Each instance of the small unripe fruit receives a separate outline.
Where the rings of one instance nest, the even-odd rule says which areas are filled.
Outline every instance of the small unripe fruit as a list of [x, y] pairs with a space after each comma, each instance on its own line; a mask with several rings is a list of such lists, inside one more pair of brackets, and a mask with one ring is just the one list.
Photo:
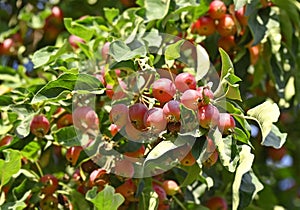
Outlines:
[[175, 85], [178, 90], [183, 93], [184, 92], [189, 89], [196, 89], [196, 81], [195, 77], [192, 74], [185, 72], [177, 75], [175, 79]]
[[211, 18], [215, 19], [219, 19], [221, 18], [226, 14], [227, 8], [224, 2], [223, 2], [219, 0], [214, 0], [210, 3], [209, 8], [209, 9], [208, 13]]
[[151, 132], [155, 134], [158, 134], [166, 129], [167, 124], [167, 120], [162, 108], [156, 108], [156, 107], [147, 111], [144, 116], [144, 122], [146, 126], [147, 127], [148, 127]]
[[210, 104], [208, 104], [208, 105], [200, 107], [197, 114], [198, 114], [198, 118], [200, 126], [204, 128], [208, 128], [212, 127], [216, 125], [218, 125], [219, 119], [219, 113], [218, 109], [214, 106]]
[[236, 25], [233, 18], [230, 14], [226, 14], [225, 16], [220, 19], [218, 25], [217, 24], [217, 29], [218, 33], [222, 36], [228, 36], [235, 35], [235, 34], [237, 31]]
[[163, 113], [164, 113], [166, 117], [168, 122], [178, 122], [180, 119], [180, 102], [175, 100], [172, 100], [168, 102], [163, 106]]
[[51, 195], [57, 190], [58, 186], [58, 179], [54, 176], [50, 174], [47, 174], [45, 175], [40, 178], [40, 182], [43, 183], [43, 188], [42, 186], [41, 192], [45, 194], [46, 195]]
[[87, 106], [82, 106], [84, 107], [79, 107], [74, 110], [73, 115], [73, 122], [75, 127], [83, 131], [86, 131], [87, 129], [98, 130], [99, 125], [99, 121], [98, 117], [96, 113], [92, 108]]
[[131, 122], [134, 126], [136, 128], [139, 130], [141, 130], [145, 128], [144, 121], [144, 116], [148, 109], [144, 104], [140, 103], [137, 103], [129, 107], [129, 117]]
[[192, 29], [192, 33], [198, 33], [199, 35], [208, 36], [213, 34], [214, 32], [215, 34], [216, 29], [214, 20], [211, 17], [207, 16], [202, 16], [193, 24]]
[[74, 166], [76, 163], [79, 157], [81, 152], [84, 149], [80, 146], [71, 146], [71, 147], [67, 149], [66, 155], [66, 159]]
[[155, 81], [152, 86], [152, 91], [153, 97], [157, 99], [160, 103], [165, 103], [173, 99], [174, 96], [176, 92], [176, 89], [174, 84], [171, 80], [164, 78], [162, 78]]
[[50, 129], [50, 124], [48, 120], [45, 116], [41, 115], [38, 115], [33, 118], [30, 125], [30, 129], [31, 133], [32, 133], [36, 136], [40, 138], [44, 137], [49, 131]]
[[167, 195], [173, 196], [173, 195], [177, 194], [180, 190], [180, 188], [177, 183], [173, 180], [165, 180], [162, 185], [162, 186], [164, 189]]
[[211, 197], [206, 203], [206, 207], [207, 207], [211, 210], [227, 210], [228, 208], [228, 206], [226, 200], [224, 198], [217, 196], [213, 197]]
[[116, 161], [114, 171], [115, 174], [119, 176], [130, 178], [132, 178], [134, 174], [134, 168], [133, 163], [128, 160], [124, 159], [122, 160], [120, 160]]
[[230, 114], [226, 113], [220, 113], [219, 117], [219, 121], [218, 126], [220, 131], [224, 134], [228, 134], [232, 132], [233, 132], [233, 131], [235, 127], [235, 123], [234, 119]]

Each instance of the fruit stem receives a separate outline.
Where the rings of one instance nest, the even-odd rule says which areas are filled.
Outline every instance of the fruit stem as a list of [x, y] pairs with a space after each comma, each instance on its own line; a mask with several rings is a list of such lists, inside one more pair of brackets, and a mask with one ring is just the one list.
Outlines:
[[174, 195], [172, 197], [175, 201], [183, 210], [187, 210], [182, 202]]

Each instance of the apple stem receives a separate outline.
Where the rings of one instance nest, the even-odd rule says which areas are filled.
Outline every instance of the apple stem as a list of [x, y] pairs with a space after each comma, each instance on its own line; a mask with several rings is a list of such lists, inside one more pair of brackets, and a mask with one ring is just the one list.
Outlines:
[[182, 202], [174, 195], [172, 197], [175, 201], [183, 210], [187, 210]]

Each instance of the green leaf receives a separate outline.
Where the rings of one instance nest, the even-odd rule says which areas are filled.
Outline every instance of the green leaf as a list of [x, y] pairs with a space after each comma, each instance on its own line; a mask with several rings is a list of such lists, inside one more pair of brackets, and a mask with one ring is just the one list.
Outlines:
[[138, 47], [134, 49], [132, 49], [128, 46], [122, 41], [120, 40], [119, 40], [112, 42], [110, 45], [109, 53], [117, 62], [129, 60], [138, 57], [142, 57], [146, 55], [146, 49], [144, 45]]
[[81, 193], [79, 193], [76, 189], [72, 189], [72, 191], [70, 193], [70, 200], [75, 210], [88, 209], [92, 208], [91, 207], [88, 202]]
[[107, 19], [110, 24], [112, 24], [114, 19], [119, 15], [119, 10], [115, 8], [104, 8], [103, 11], [104, 9], [104, 14], [106, 19]]
[[144, 6], [146, 10], [146, 20], [149, 21], [160, 19], [164, 18], [167, 14], [169, 9], [170, 1], [171, 0], [145, 0], [144, 5]]
[[75, 129], [74, 126], [66, 126], [68, 127], [64, 127], [52, 133], [55, 141], [62, 145], [67, 146], [79, 146], [81, 145], [79, 139], [79, 135], [77, 134]]
[[0, 188], [6, 184], [8, 183], [12, 176], [18, 172], [21, 168], [21, 155], [19, 151], [10, 149], [8, 149], [3, 151], [5, 158], [5, 160], [1, 159], [0, 160]]
[[65, 74], [60, 75], [57, 79], [49, 82], [42, 88], [39, 90], [33, 98], [31, 102], [33, 104], [40, 103], [44, 103], [50, 101], [55, 102], [57, 101], [66, 99], [68, 94], [69, 94], [73, 91], [77, 92], [84, 91], [88, 91], [84, 93], [94, 93], [92, 92], [98, 90], [103, 86], [101, 83], [98, 79], [91, 75], [85, 74], [78, 74], [78, 75], [67, 73], [63, 73]]
[[200, 45], [196, 45], [197, 59], [197, 66], [196, 79], [197, 81], [202, 79], [208, 72], [210, 67], [210, 61], [209, 56], [205, 48]]
[[185, 187], [191, 184], [196, 180], [198, 179], [201, 171], [201, 169], [198, 164], [195, 164], [193, 165], [189, 167], [188, 166], [186, 170], [185, 170], [187, 173], [187, 175], [184, 180], [180, 185], [180, 187]]
[[26, 157], [27, 159], [32, 161], [33, 162], [38, 160], [40, 155], [39, 151], [41, 150], [41, 147], [38, 142], [34, 141], [31, 142], [24, 147], [21, 152], [22, 156]]
[[[239, 10], [241, 8], [245, 5], [247, 5], [245, 4], [249, 1], [247, 0], [233, 0], [235, 6], [235, 10]], [[249, 0], [251, 1], [253, 0]]]
[[[228, 171], [233, 172], [236, 170], [237, 164], [239, 160], [239, 156], [237, 155], [233, 155], [236, 151], [237, 149], [233, 139], [231, 135], [229, 135], [225, 138], [222, 138], [222, 136], [221, 132], [217, 129], [215, 129], [213, 134], [209, 134], [209, 136], [211, 136], [217, 147], [218, 148], [219, 158], [222, 164]], [[231, 158], [234, 157], [233, 159]]]
[[45, 48], [40, 49], [33, 54], [32, 62], [33, 62], [35, 68], [38, 68], [44, 65], [46, 65], [52, 62], [67, 51], [68, 46], [67, 41], [65, 44], [60, 47], [49, 46], [43, 47]]
[[241, 79], [234, 74], [234, 69], [232, 61], [230, 59], [229, 55], [221, 48], [219, 48], [222, 64], [221, 72], [221, 76], [220, 80], [221, 80], [217, 89], [214, 93], [215, 97], [219, 97], [225, 94], [227, 98], [231, 99], [236, 100], [242, 101], [239, 89], [239, 84], [236, 83], [241, 81]]
[[165, 59], [168, 60], [174, 60], [180, 57], [180, 52], [181, 47], [184, 42], [184, 40], [180, 40], [176, 42], [176, 43], [168, 45], [166, 48], [165, 53]]
[[267, 101], [263, 103], [249, 110], [248, 109], [247, 115], [248, 115], [254, 118], [255, 122], [256, 120], [262, 132], [262, 143], [263, 145], [266, 138], [271, 131], [272, 129], [273, 123], [278, 121], [280, 115], [280, 111], [278, 105], [269, 101]]
[[98, 189], [97, 187], [93, 187], [92, 189], [88, 191], [86, 195], [86, 199], [93, 203], [96, 209], [101, 210], [106, 209], [113, 210], [117, 210], [120, 205], [125, 201], [124, 197], [120, 194], [119, 193], [115, 193], [115, 189], [111, 186], [107, 185], [105, 185], [104, 189], [98, 193], [97, 194]]
[[241, 184], [239, 190], [239, 194], [240, 200], [239, 204], [238, 209], [244, 209], [249, 205], [256, 195], [257, 193], [263, 189], [263, 185], [261, 183], [255, 175], [251, 169], [250, 171], [244, 174], [242, 178]]
[[34, 113], [30, 113], [32, 114], [29, 114], [20, 122], [18, 126], [17, 126], [15, 131], [18, 137], [22, 139], [29, 135], [30, 133], [30, 124], [35, 114]]
[[253, 1], [249, 6], [249, 7], [253, 7], [248, 10], [251, 12], [251, 14], [248, 14], [248, 11], [247, 11], [246, 15], [249, 16], [248, 23], [249, 28], [253, 37], [253, 42], [252, 44], [253, 46], [259, 44], [260, 42], [265, 36], [267, 29], [266, 25], [267, 25], [269, 18], [269, 13], [265, 12], [266, 13], [258, 13], [258, 10], [256, 9], [256, 5], [257, 4], [253, 3], [257, 1]]
[[287, 133], [281, 133], [279, 129], [276, 125], [272, 124], [272, 126], [271, 130], [268, 135], [267, 135], [265, 139], [261, 144], [265, 146], [271, 146], [278, 149], [282, 147], [282, 146], [285, 142], [287, 137]]
[[250, 171], [254, 160], [254, 156], [251, 152], [251, 147], [250, 147], [247, 145], [242, 145], [241, 148], [241, 150], [239, 154], [240, 158], [238, 167], [237, 167], [234, 180], [232, 186], [232, 208], [233, 210], [237, 210], [240, 202], [240, 199], [239, 192], [242, 182], [243, 175]]
[[87, 42], [92, 38], [96, 31], [92, 28], [90, 28], [79, 23], [75, 21], [72, 21], [72, 18], [64, 18], [64, 23], [66, 28], [70, 33], [75, 35], [81, 38]]

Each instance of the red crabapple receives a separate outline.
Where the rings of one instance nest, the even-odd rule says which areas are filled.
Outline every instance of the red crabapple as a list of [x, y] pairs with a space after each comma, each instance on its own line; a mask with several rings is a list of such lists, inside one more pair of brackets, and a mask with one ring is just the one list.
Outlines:
[[118, 80], [118, 84], [113, 85], [109, 84], [106, 85], [106, 94], [110, 99], [115, 100], [121, 99], [125, 97], [126, 95], [126, 93], [124, 92], [127, 88], [127, 86], [123, 80], [119, 79]]
[[66, 155], [66, 159], [74, 166], [76, 163], [79, 157], [82, 150], [83, 150], [82, 146], [71, 146], [71, 147], [67, 149]]
[[83, 131], [86, 131], [87, 129], [98, 130], [99, 122], [99, 121], [98, 117], [96, 113], [91, 107], [87, 106], [82, 106], [84, 107], [78, 107], [74, 110], [73, 115], [73, 122], [75, 127]]
[[139, 130], [141, 130], [145, 128], [144, 121], [144, 116], [148, 109], [144, 104], [140, 103], [138, 103], [131, 105], [129, 108], [129, 117], [131, 122], [134, 126], [136, 128]]
[[165, 180], [162, 184], [163, 189], [165, 190], [166, 194], [172, 196], [179, 192], [180, 190], [180, 188], [177, 183], [173, 180]]
[[107, 60], [107, 58], [109, 54], [109, 52], [110, 42], [106, 42], [103, 46], [101, 51], [102, 57], [103, 60]]
[[3, 146], [9, 145], [12, 141], [13, 140], [13, 136], [7, 135], [1, 139], [0, 142], [0, 147]]
[[165, 192], [164, 188], [157, 184], [153, 184], [152, 186], [153, 190], [157, 193], [159, 202], [159, 204], [164, 204], [168, 201], [166, 191]]
[[40, 138], [44, 137], [49, 131], [50, 129], [50, 124], [48, 120], [45, 116], [41, 115], [36, 115], [32, 120], [30, 125], [30, 129], [31, 133], [32, 133], [36, 136]]
[[235, 15], [237, 19], [242, 26], [247, 26], [248, 24], [248, 18], [250, 17], [246, 16], [245, 15], [246, 10], [245, 6], [244, 6], [239, 9], [240, 10], [235, 11]]
[[210, 154], [209, 155], [209, 156], [207, 160], [206, 160], [202, 163], [204, 167], [207, 167], [208, 168], [212, 166], [217, 162], [218, 158], [218, 154], [217, 150], [215, 150]]
[[198, 107], [201, 106], [203, 106], [209, 104], [209, 103], [214, 97], [214, 95], [210, 88], [206, 86], [200, 86], [202, 87], [198, 87], [197, 90], [200, 94], [201, 95], [201, 99], [199, 99], [199, 102]]
[[14, 40], [12, 38], [8, 38], [4, 40], [3, 43], [0, 43], [0, 55], [8, 55], [12, 53], [12, 48], [14, 45]]
[[191, 166], [195, 164], [196, 160], [193, 155], [191, 151], [189, 151], [186, 156], [182, 159], [181, 158], [180, 163], [184, 166]]
[[140, 132], [142, 131], [136, 129], [131, 123], [127, 123], [125, 126], [126, 137], [125, 135], [125, 137], [129, 140], [134, 141], [138, 141], [142, 139], [143, 137], [143, 132]]
[[124, 159], [122, 160], [120, 160], [116, 161], [114, 169], [114, 173], [119, 176], [130, 178], [132, 178], [134, 174], [134, 168], [133, 163], [128, 160]]
[[203, 128], [208, 128], [212, 126], [218, 125], [219, 119], [219, 113], [218, 109], [214, 106], [210, 104], [200, 107], [197, 114], [198, 114], [198, 118], [200, 126]]
[[128, 107], [124, 104], [115, 104], [117, 105], [113, 105], [109, 115], [110, 121], [115, 124], [120, 128], [127, 124], [127, 123], [131, 121], [129, 121], [129, 111]]
[[208, 13], [211, 18], [215, 19], [219, 19], [221, 18], [226, 14], [227, 8], [224, 2], [223, 2], [219, 0], [214, 0], [210, 3]]
[[226, 36], [235, 35], [235, 34], [237, 30], [235, 22], [232, 16], [233, 15], [227, 14], [225, 16], [220, 19], [218, 24], [217, 26], [217, 30], [221, 36]]
[[128, 159], [131, 160], [131, 158], [140, 158], [144, 156], [145, 151], [145, 147], [143, 144], [140, 148], [135, 151], [129, 152], [125, 152], [124, 155], [130, 158]]
[[75, 49], [79, 48], [78, 43], [84, 43], [84, 40], [81, 38], [75, 35], [70, 35], [68, 40], [71, 46]]
[[235, 122], [233, 116], [228, 113], [220, 113], [219, 117], [219, 121], [218, 126], [220, 130], [223, 134], [228, 134], [232, 132], [235, 127]]
[[171, 100], [174, 96], [176, 92], [176, 89], [174, 83], [170, 80], [166, 78], [162, 78], [155, 81], [152, 86], [152, 91], [153, 97], [157, 99], [160, 103], [165, 103]]
[[68, 113], [62, 116], [58, 119], [56, 125], [57, 123], [57, 128], [59, 128], [59, 129], [73, 124], [73, 121], [72, 114]]
[[224, 36], [219, 38], [218, 43], [218, 47], [222, 48], [224, 50], [228, 53], [232, 52], [236, 48], [236, 44], [235, 39], [233, 35], [229, 36]]
[[50, 174], [47, 174], [43, 176], [40, 178], [40, 182], [44, 185], [43, 186], [41, 190], [41, 192], [45, 194], [46, 195], [51, 195], [57, 190], [58, 186], [58, 179], [54, 176]]
[[126, 198], [130, 197], [134, 195], [137, 189], [136, 185], [135, 184], [132, 179], [129, 179], [127, 180], [122, 184], [116, 188], [115, 192], [118, 193], [122, 194], [125, 198]]
[[151, 132], [155, 133], [153, 134], [158, 134], [166, 129], [167, 124], [167, 120], [162, 108], [158, 108], [154, 107], [147, 111], [144, 116], [144, 120], [145, 126], [149, 128]]
[[102, 187], [106, 184], [107, 184], [108, 181], [107, 172], [105, 169], [100, 168], [98, 169], [97, 169], [93, 171], [92, 172], [89, 177], [89, 185], [90, 187], [97, 186]]
[[214, 20], [210, 17], [208, 16], [201, 16], [194, 24], [193, 22], [192, 29], [192, 33], [196, 33], [200, 35], [206, 36], [213, 35], [211, 34], [215, 33], [216, 29]]
[[119, 132], [120, 128], [115, 124], [111, 124], [109, 128], [111, 135], [114, 136]]
[[178, 122], [180, 119], [180, 102], [176, 100], [172, 100], [168, 102], [163, 106], [163, 113], [164, 113], [166, 117], [168, 122]]
[[178, 90], [183, 93], [184, 92], [189, 89], [196, 89], [196, 81], [195, 77], [192, 74], [185, 72], [178, 74], [175, 79], [175, 85]]
[[271, 147], [267, 147], [266, 150], [267, 148], [267, 153], [270, 158], [274, 161], [280, 161], [287, 153], [287, 149], [284, 147], [282, 147], [278, 149]]
[[193, 110], [197, 110], [198, 108], [199, 102], [203, 101], [202, 100], [202, 96], [199, 91], [190, 89], [188, 89], [182, 94], [181, 99], [181, 103], [186, 107]]
[[227, 210], [228, 208], [228, 206], [226, 200], [224, 198], [217, 196], [213, 196], [215, 197], [212, 197], [207, 201], [205, 206], [209, 208], [211, 210]]

